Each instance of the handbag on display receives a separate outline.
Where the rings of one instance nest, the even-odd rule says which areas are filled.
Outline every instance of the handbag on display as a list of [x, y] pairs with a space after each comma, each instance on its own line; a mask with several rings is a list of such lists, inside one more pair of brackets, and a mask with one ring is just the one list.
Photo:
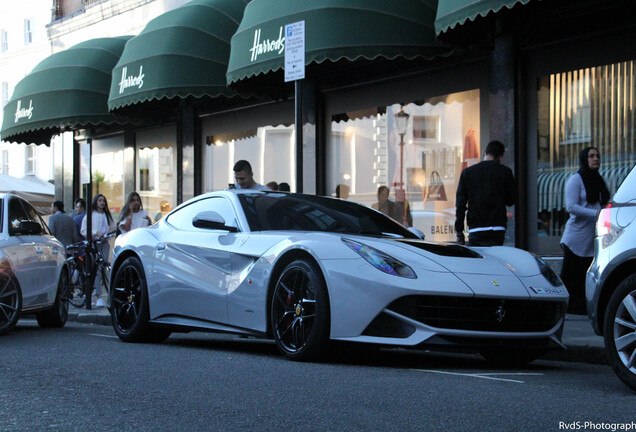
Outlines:
[[442, 181], [441, 177], [437, 171], [432, 171], [431, 175], [430, 182], [427, 188], [426, 201], [447, 201], [447, 198], [443, 181]]

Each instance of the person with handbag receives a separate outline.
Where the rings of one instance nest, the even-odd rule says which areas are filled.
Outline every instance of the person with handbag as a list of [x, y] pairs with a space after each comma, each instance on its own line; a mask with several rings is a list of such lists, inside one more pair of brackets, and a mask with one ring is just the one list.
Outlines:
[[463, 170], [461, 174], [456, 194], [456, 211], [455, 230], [458, 244], [465, 244], [464, 229], [465, 218], [468, 225], [469, 246], [489, 246], [504, 245], [507, 222], [506, 206], [512, 206], [515, 202], [515, 184], [512, 170], [501, 163], [505, 150], [504, 145], [499, 141], [494, 140], [488, 144], [484, 153], [484, 160]]

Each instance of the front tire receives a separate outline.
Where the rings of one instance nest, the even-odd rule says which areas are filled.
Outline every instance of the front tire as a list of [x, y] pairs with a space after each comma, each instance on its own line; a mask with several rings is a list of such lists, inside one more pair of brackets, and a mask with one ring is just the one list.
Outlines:
[[40, 327], [45, 328], [62, 328], [67, 323], [69, 303], [66, 293], [69, 283], [68, 273], [66, 269], [63, 269], [60, 275], [54, 304], [51, 309], [36, 314], [37, 321]]
[[22, 297], [20, 289], [11, 276], [4, 273], [0, 273], [0, 335], [5, 334], [14, 328], [19, 318], [22, 304]]
[[270, 323], [275, 341], [280, 352], [291, 360], [302, 361], [309, 361], [318, 360], [326, 354], [329, 340], [330, 324], [329, 299], [326, 285], [319, 267], [312, 260], [300, 259], [290, 263], [282, 272], [275, 286], [270, 303]]
[[147, 285], [143, 265], [137, 257], [128, 257], [117, 270], [114, 281], [110, 308], [113, 327], [118, 337], [124, 342], [161, 342], [169, 337], [170, 331], [162, 329], [155, 329], [149, 322], [149, 309]]
[[620, 283], [611, 297], [606, 310], [604, 325], [604, 343], [609, 362], [619, 379], [631, 389], [636, 392], [636, 275], [631, 275]]

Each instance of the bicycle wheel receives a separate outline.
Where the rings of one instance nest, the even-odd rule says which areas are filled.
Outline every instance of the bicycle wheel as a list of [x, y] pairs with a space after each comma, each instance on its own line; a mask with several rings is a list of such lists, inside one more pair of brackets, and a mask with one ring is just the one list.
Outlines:
[[87, 310], [92, 309], [92, 296], [94, 289], [95, 276], [98, 270], [97, 267], [94, 263], [91, 253], [87, 252], [84, 258], [83, 267], [80, 271], [83, 277], [83, 283], [86, 301], [85, 302], [85, 306]]
[[86, 302], [85, 285], [85, 279], [83, 274], [81, 270], [77, 268], [71, 268], [67, 286], [66, 295], [70, 304], [77, 308], [80, 308], [84, 306]]
[[101, 266], [100, 264], [101, 280], [102, 286], [105, 293], [109, 293], [109, 281], [110, 267], [108, 267], [104, 264], [102, 264]]

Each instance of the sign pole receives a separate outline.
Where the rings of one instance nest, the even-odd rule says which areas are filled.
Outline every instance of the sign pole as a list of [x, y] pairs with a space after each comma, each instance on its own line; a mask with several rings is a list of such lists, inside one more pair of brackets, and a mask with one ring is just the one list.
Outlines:
[[303, 137], [303, 108], [302, 85], [302, 80], [295, 80], [295, 117], [296, 155], [296, 192], [303, 193], [303, 148], [304, 144]]
[[303, 117], [303, 108], [302, 81], [305, 77], [305, 21], [300, 21], [285, 26], [285, 82], [295, 81], [295, 126], [296, 148], [296, 192], [303, 193], [303, 128], [304, 124]]
[[[86, 239], [88, 242], [85, 250], [86, 258], [83, 265], [91, 265], [90, 260], [88, 258], [91, 246], [92, 234], [92, 210], [91, 206], [92, 196], [92, 167], [91, 163], [92, 155], [92, 138], [87, 138], [86, 144], [81, 145], [80, 158], [80, 171], [81, 183], [82, 185], [87, 184], [86, 199]], [[92, 293], [91, 279], [90, 277], [85, 279], [85, 293]], [[86, 309], [90, 310], [92, 307], [91, 298], [86, 297]]]

